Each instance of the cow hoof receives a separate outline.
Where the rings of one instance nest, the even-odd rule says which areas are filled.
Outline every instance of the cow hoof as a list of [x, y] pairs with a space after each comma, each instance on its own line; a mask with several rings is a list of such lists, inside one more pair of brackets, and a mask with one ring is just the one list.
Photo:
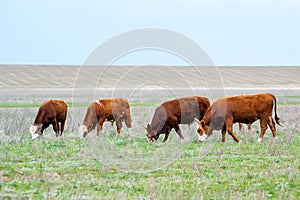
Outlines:
[[257, 142], [260, 143], [262, 142], [262, 138], [258, 138]]

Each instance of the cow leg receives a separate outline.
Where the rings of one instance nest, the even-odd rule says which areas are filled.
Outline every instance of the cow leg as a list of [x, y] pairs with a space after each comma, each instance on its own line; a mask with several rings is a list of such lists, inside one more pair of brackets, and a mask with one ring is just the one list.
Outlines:
[[103, 135], [102, 129], [104, 121], [105, 121], [104, 117], [102, 120], [101, 118], [98, 122], [97, 127], [97, 134], [96, 134], [98, 138], [100, 135]]
[[227, 131], [232, 137], [236, 142], [239, 142], [239, 140], [237, 136], [233, 133], [233, 124], [232, 119], [226, 119], [226, 125]]
[[121, 131], [122, 126], [122, 122], [123, 121], [119, 120], [116, 122], [117, 130], [117, 135], [115, 136], [119, 136]]
[[264, 118], [262, 119], [260, 119], [260, 123], [261, 131], [259, 137], [257, 141], [260, 142], [261, 142], [267, 128], [267, 122], [268, 120]]
[[247, 127], [248, 127], [248, 131], [251, 131], [251, 125], [253, 124], [248, 124]]
[[226, 126], [225, 123], [222, 129], [222, 142], [225, 142], [226, 140]]
[[56, 133], [56, 137], [60, 136], [59, 135], [59, 126], [57, 121], [55, 119], [52, 124], [54, 132]]
[[177, 133], [181, 139], [185, 139], [184, 138], [182, 134], [182, 132], [178, 124], [176, 124], [174, 128]]
[[166, 132], [165, 135], [163, 142], [166, 142], [168, 140], [169, 132]]
[[242, 131], [243, 125], [242, 123], [238, 123], [239, 129], [239, 133], [243, 132]]
[[60, 131], [60, 135], [61, 137], [64, 130], [65, 122], [65, 121], [64, 119], [61, 123]]
[[130, 112], [129, 115], [127, 113], [125, 117], [125, 122], [128, 132], [128, 136], [131, 136], [131, 130], [130, 130], [132, 127], [132, 119], [130, 117]]
[[[131, 128], [132, 127], [132, 119], [130, 117], [129, 118], [127, 114], [125, 119], [125, 123], [127, 128]], [[130, 115], [129, 116], [130, 116]]]
[[56, 122], [57, 126], [57, 135], [55, 136], [59, 137], [60, 135], [60, 131], [61, 131], [60, 127], [60, 123], [58, 121]]
[[50, 126], [48, 125], [50, 124], [43, 124], [41, 130], [41, 134], [40, 132], [41, 136], [40, 134], [41, 137], [43, 135], [43, 131]]
[[268, 122], [267, 122], [273, 134], [273, 138], [276, 139], [278, 139], [276, 130], [275, 125], [275, 123], [271, 116], [270, 115]]

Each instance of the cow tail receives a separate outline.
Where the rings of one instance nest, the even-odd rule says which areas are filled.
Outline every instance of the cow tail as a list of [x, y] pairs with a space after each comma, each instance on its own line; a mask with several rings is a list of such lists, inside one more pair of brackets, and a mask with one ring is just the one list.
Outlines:
[[272, 94], [271, 94], [273, 98], [274, 102], [275, 106], [274, 104], [275, 119], [276, 123], [281, 126], [283, 126], [279, 123], [281, 123], [280, 120], [280, 119], [277, 114], [277, 106], [276, 97]]

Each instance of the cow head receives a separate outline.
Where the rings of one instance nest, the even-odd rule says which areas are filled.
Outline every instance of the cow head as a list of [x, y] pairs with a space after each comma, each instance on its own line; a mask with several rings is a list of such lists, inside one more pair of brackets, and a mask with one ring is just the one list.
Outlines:
[[93, 124], [87, 125], [83, 124], [79, 126], [79, 134], [83, 136], [84, 137], [86, 137], [87, 134], [92, 131], [93, 127]]
[[204, 120], [202, 120], [198, 122], [197, 133], [198, 131], [198, 139], [201, 143], [202, 142], [206, 139], [208, 135], [207, 136], [208, 132], [208, 125], [206, 125]]
[[147, 132], [146, 135], [148, 139], [148, 141], [155, 142], [153, 141], [157, 141], [158, 137], [158, 133], [152, 129], [150, 124], [147, 124], [147, 126], [145, 128]]
[[32, 136], [32, 139], [36, 139], [40, 137], [42, 134], [42, 130], [43, 124], [37, 125], [33, 125], [33, 123], [30, 127], [30, 132]]

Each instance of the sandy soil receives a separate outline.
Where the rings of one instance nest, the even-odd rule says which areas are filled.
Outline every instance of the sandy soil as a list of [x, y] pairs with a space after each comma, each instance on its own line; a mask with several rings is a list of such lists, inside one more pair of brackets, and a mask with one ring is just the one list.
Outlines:
[[212, 100], [221, 96], [252, 93], [271, 92], [278, 96], [295, 96], [300, 95], [300, 67], [210, 67], [189, 67], [183, 66], [179, 67], [163, 66], [111, 66], [107, 67], [103, 66], [61, 66], [57, 65], [41, 66], [19, 65], [0, 65], [0, 102], [39, 102], [51, 98], [62, 98], [67, 101], [82, 102], [89, 102], [99, 98], [108, 97], [124, 97], [132, 101], [143, 102], [147, 101], [158, 102], [179, 96], [198, 95], [208, 96]]

